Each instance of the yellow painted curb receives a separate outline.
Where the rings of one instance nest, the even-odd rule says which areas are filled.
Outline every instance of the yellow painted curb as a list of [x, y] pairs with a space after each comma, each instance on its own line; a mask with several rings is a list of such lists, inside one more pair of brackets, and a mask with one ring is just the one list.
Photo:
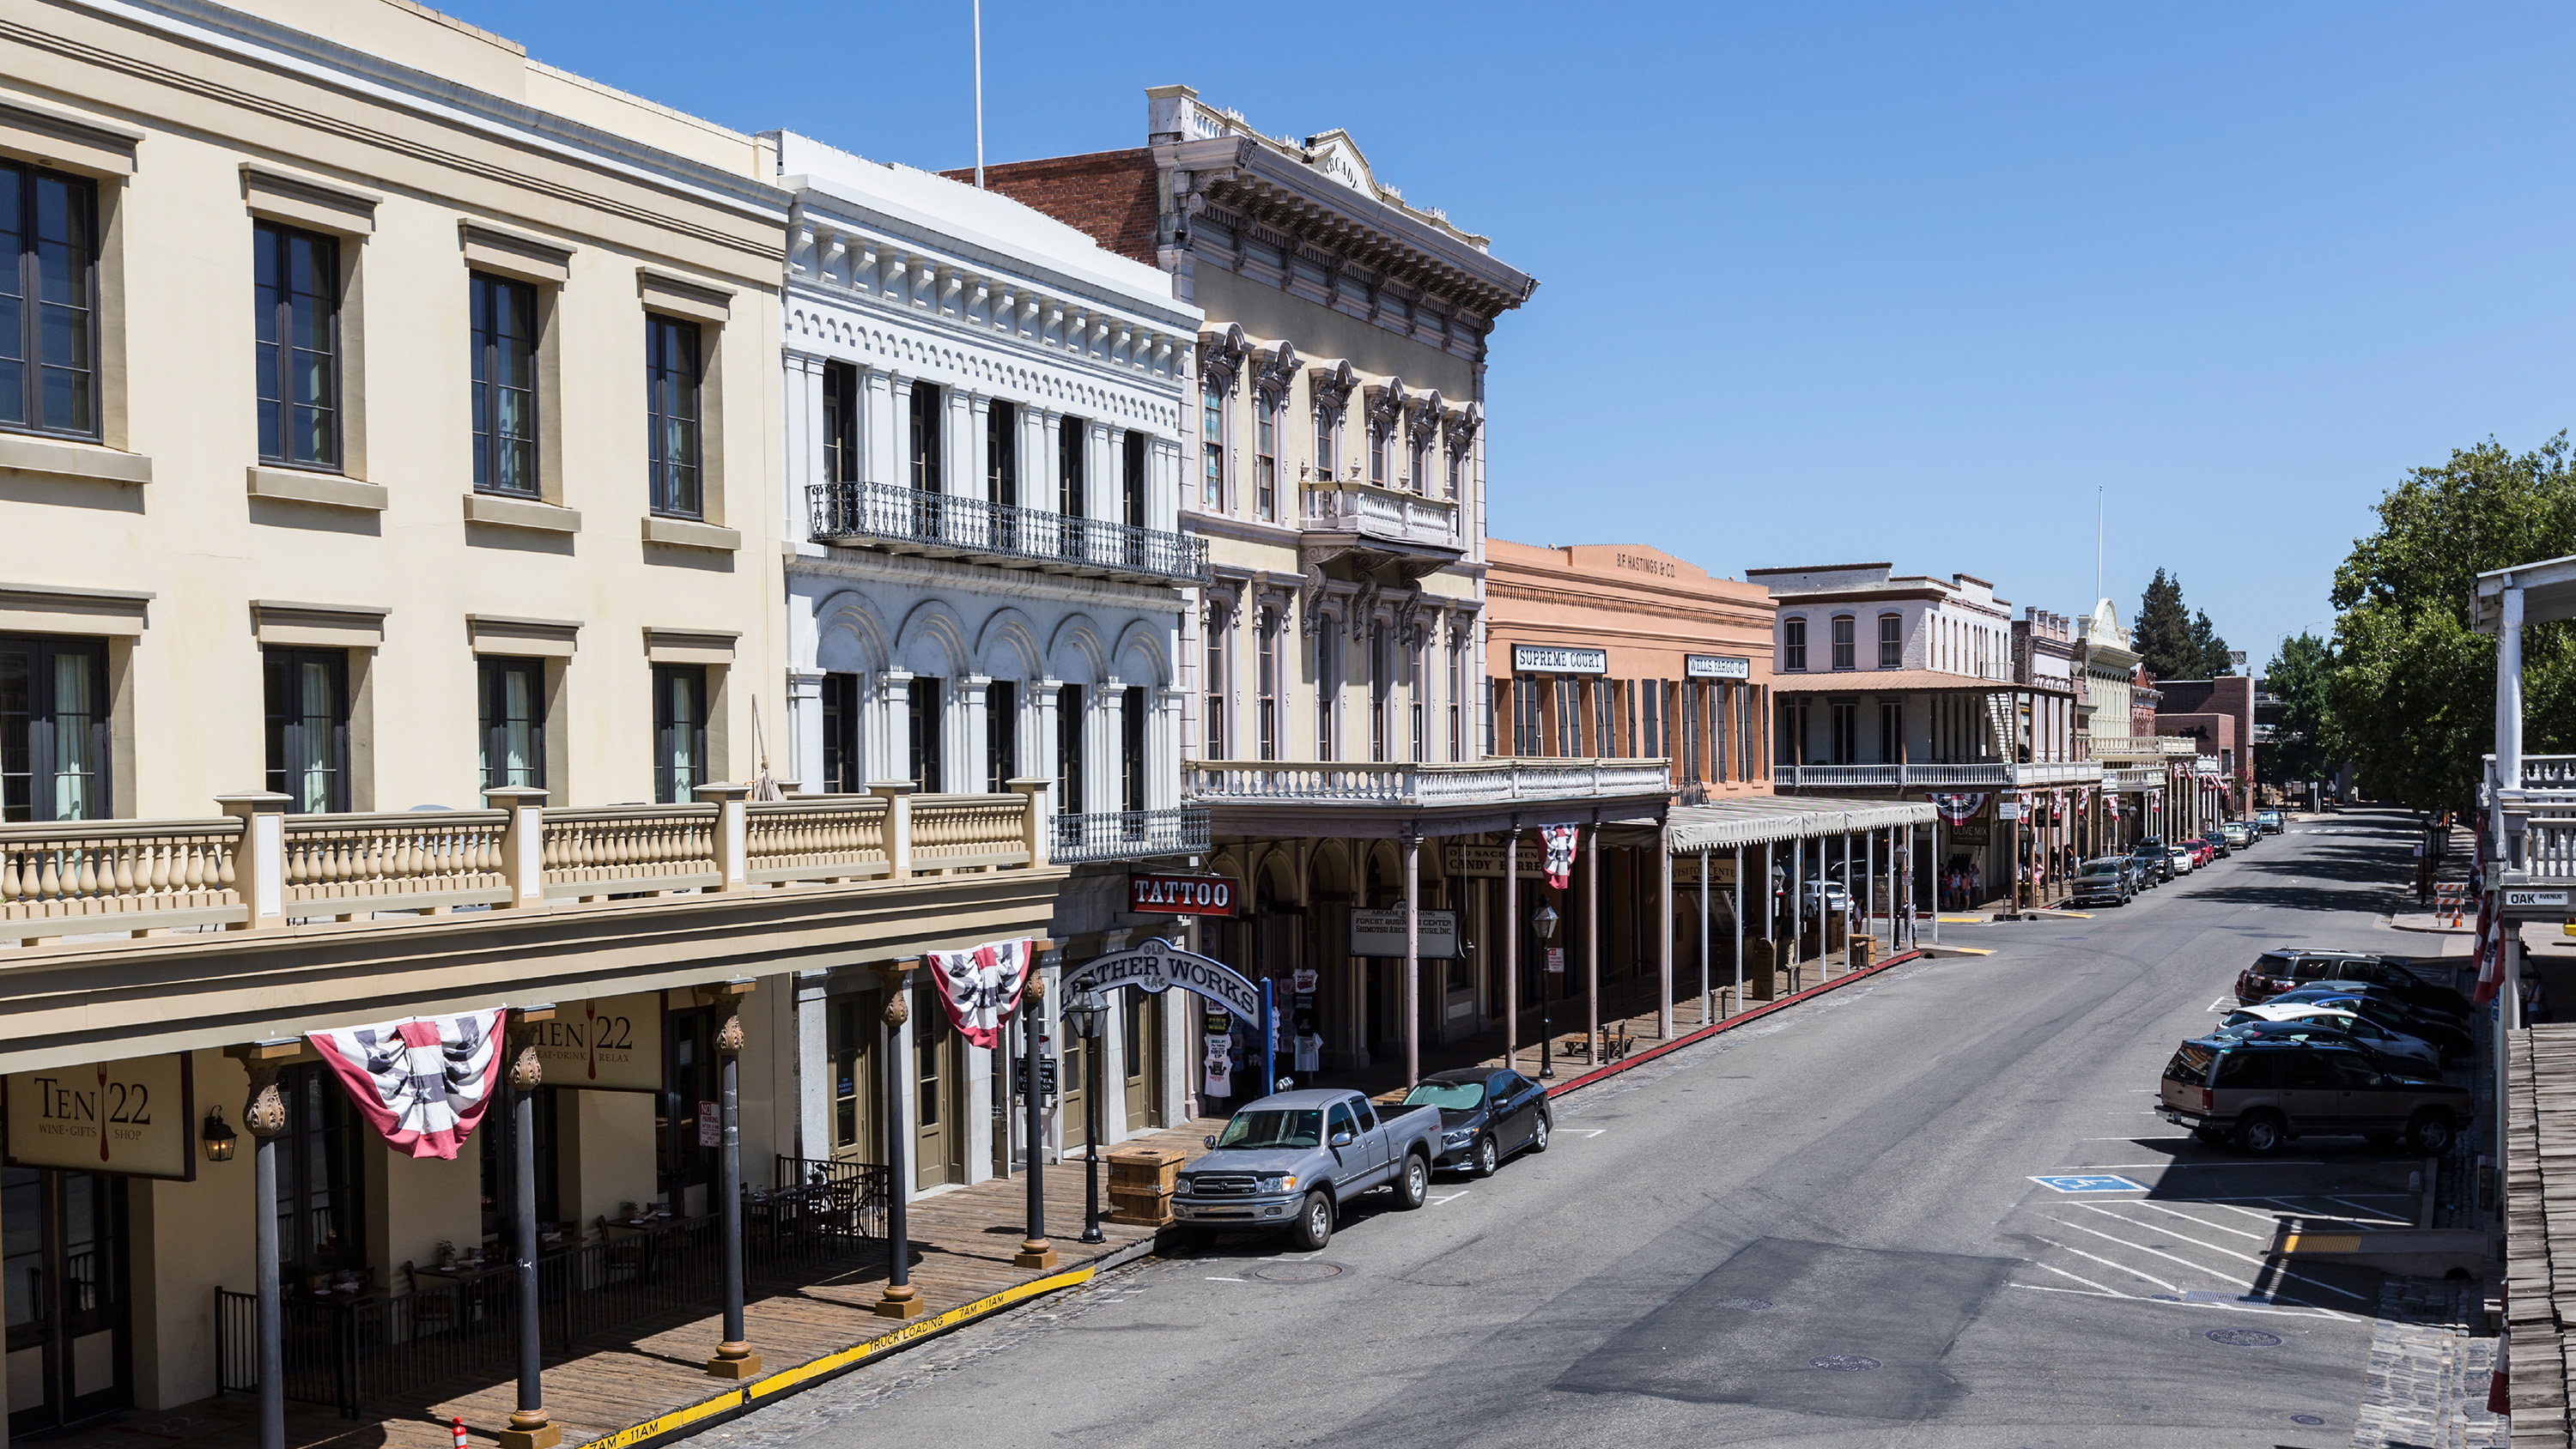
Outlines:
[[1995, 954], [1994, 949], [1941, 945], [1928, 947], [1927, 949], [1950, 953], [1980, 956]]
[[1986, 918], [1982, 916], [1964, 915], [1943, 915], [1935, 918], [1941, 923], [1960, 924], [1981, 924], [1986, 923]]
[[1089, 1282], [1097, 1270], [1087, 1266], [1011, 1287], [941, 1314], [911, 1322], [893, 1332], [759, 1379], [745, 1386], [586, 1442], [580, 1449], [627, 1449], [679, 1428], [789, 1390], [1030, 1298]]
[[2276, 1251], [2290, 1253], [2302, 1251], [2348, 1253], [2360, 1251], [2360, 1238], [2358, 1234], [2290, 1234], [2283, 1237]]

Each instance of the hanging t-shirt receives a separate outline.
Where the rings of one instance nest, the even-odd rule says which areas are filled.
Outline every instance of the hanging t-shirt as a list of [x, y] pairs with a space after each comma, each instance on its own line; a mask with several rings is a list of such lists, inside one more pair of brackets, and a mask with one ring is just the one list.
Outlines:
[[1231, 1037], [1225, 1033], [1207, 1033], [1204, 1066], [1204, 1094], [1213, 1097], [1231, 1097]]
[[1295, 1036], [1293, 1046], [1293, 1070], [1303, 1073], [1312, 1073], [1320, 1070], [1320, 1057], [1323, 1040], [1319, 1034], [1307, 1033]]

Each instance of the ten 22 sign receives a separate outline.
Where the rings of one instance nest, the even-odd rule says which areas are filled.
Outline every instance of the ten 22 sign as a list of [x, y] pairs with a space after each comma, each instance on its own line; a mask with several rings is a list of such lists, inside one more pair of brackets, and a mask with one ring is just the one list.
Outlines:
[[182, 1053], [8, 1075], [5, 1080], [8, 1164], [192, 1181], [195, 1174], [197, 1131], [188, 1058]]
[[587, 1000], [558, 1006], [552, 1019], [534, 1024], [536, 1049], [547, 1085], [604, 1090], [659, 1091], [663, 1085], [661, 1050], [663, 1036], [661, 994], [649, 992]]

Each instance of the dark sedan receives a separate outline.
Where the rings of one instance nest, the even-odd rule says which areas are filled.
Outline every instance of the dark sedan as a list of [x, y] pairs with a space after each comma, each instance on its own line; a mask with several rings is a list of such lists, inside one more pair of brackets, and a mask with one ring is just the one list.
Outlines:
[[1404, 1107], [1435, 1106], [1441, 1111], [1441, 1147], [1434, 1167], [1463, 1169], [1477, 1176], [1491, 1176], [1503, 1157], [1524, 1147], [1533, 1152], [1545, 1151], [1552, 1128], [1552, 1117], [1543, 1088], [1513, 1071], [1479, 1067], [1444, 1071], [1424, 1077], [1403, 1099]]

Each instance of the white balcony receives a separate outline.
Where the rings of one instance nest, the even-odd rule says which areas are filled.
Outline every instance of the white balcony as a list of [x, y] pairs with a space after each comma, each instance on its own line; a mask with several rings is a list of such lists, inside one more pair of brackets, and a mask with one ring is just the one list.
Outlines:
[[1247, 762], [1197, 762], [1189, 766], [1186, 789], [1190, 798], [1201, 803], [1287, 803], [1366, 806], [1434, 806], [1594, 800], [1670, 793], [1669, 762], [1662, 760], [1498, 759], [1467, 763], [1399, 764]]
[[2191, 739], [2175, 736], [2096, 735], [2090, 736], [2090, 755], [2096, 761], [2157, 759], [2195, 754], [2198, 746]]
[[2101, 766], [2092, 760], [2022, 764], [1999, 762], [1952, 764], [1786, 765], [1773, 768], [1774, 789], [1919, 789], [2026, 788], [2098, 783], [2105, 777]]
[[1406, 548], [1425, 548], [1451, 552], [1463, 551], [1458, 502], [1351, 480], [1310, 482], [1302, 489], [1301, 524], [1307, 531], [1350, 534], [1363, 541]]

